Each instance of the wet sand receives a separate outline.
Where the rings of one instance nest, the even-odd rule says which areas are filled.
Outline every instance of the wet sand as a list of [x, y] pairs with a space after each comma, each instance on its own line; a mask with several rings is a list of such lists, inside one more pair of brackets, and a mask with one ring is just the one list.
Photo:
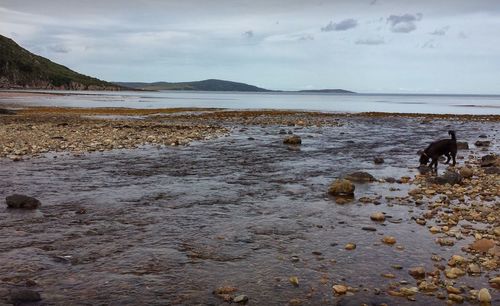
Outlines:
[[[325, 304], [348, 305], [413, 305], [417, 304], [441, 305], [450, 297], [445, 287], [452, 284], [465, 299], [465, 304], [478, 304], [470, 290], [489, 289], [494, 304], [500, 302], [500, 293], [488, 281], [499, 275], [498, 265], [483, 266], [484, 260], [498, 261], [498, 254], [475, 255], [462, 249], [474, 241], [478, 233], [499, 245], [493, 230], [500, 226], [498, 174], [486, 175], [479, 180], [494, 190], [486, 199], [464, 197], [464, 205], [479, 205], [484, 212], [489, 206], [492, 219], [482, 218], [447, 226], [460, 232], [459, 238], [442, 230], [442, 218], [423, 216], [431, 208], [454, 211], [453, 207], [436, 207], [435, 198], [454, 188], [441, 190], [425, 184], [416, 169], [418, 161], [417, 151], [436, 138], [446, 137], [447, 130], [454, 128], [460, 141], [467, 141], [471, 149], [459, 151], [458, 167], [468, 162], [478, 178], [485, 173], [476, 162], [487, 153], [499, 153], [498, 140], [499, 118], [492, 116], [442, 116], [367, 114], [352, 115], [266, 111], [176, 110], [81, 110], [49, 109], [25, 109], [16, 116], [0, 115], [1, 125], [12, 124], [4, 133], [17, 133], [15, 139], [45, 139], [32, 131], [49, 129], [48, 136], [72, 127], [65, 140], [88, 131], [89, 139], [102, 134], [90, 132], [97, 126], [104, 129], [127, 125], [127, 134], [139, 135], [131, 148], [105, 147], [95, 150], [85, 142], [75, 151], [67, 148], [48, 152], [18, 152], [19, 159], [0, 158], [0, 199], [17, 192], [41, 199], [42, 207], [35, 211], [22, 211], [0, 208], [0, 299], [0, 303], [8, 303], [12, 290], [25, 288], [42, 293], [42, 303], [61, 305], [76, 304], [149, 305], [218, 305], [241, 294], [249, 296], [248, 305], [312, 305]], [[367, 171], [379, 180], [372, 183], [356, 183], [355, 198], [347, 204], [340, 204], [325, 191], [333, 180], [356, 170]], [[480, 275], [466, 275], [453, 279], [445, 276], [451, 255], [460, 255], [481, 266]], [[171, 147], [171, 140], [153, 144], [142, 137], [158, 128], [158, 134], [177, 133], [178, 126], [203, 134]], [[428, 283], [438, 283], [437, 290], [394, 296], [423, 284], [408, 274], [410, 268], [424, 266]], [[302, 146], [286, 146], [282, 142], [289, 131], [302, 137]], [[436, 189], [432, 197], [411, 197], [408, 192], [418, 187], [423, 190]], [[474, 142], [483, 134], [492, 142], [488, 148], [474, 147]], [[374, 222], [369, 218], [373, 212], [385, 212], [386, 222]], [[347, 294], [337, 295], [332, 292], [332, 285], [349, 286]], [[397, 244], [387, 245], [380, 241], [385, 236], [395, 236]], [[230, 296], [213, 292], [222, 287], [235, 287], [236, 291], [226, 290]], [[435, 238], [453, 239], [453, 245], [440, 245]], [[382, 156], [386, 162], [377, 166], [372, 159]], [[356, 243], [354, 251], [343, 248], [348, 243]], [[464, 188], [473, 185], [474, 178], [463, 182]], [[291, 283], [289, 277], [298, 277], [298, 287]], [[428, 229], [439, 226], [441, 232], [433, 234]], [[385, 182], [388, 176], [400, 181], [392, 183]], [[426, 218], [425, 226], [415, 222]], [[440, 175], [447, 166], [440, 164]]]

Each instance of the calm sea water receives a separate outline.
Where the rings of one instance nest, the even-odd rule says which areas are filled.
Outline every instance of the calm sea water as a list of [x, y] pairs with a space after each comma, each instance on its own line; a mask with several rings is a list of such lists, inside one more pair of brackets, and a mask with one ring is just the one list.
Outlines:
[[[8, 96], [3, 98], [0, 91], [0, 101], [34, 105], [66, 106], [73, 107], [116, 107], [139, 108], [174, 108], [181, 107], [247, 109], [280, 109], [322, 111], [331, 112], [389, 112], [412, 113], [457, 114], [500, 114], [500, 95], [413, 95], [391, 94], [357, 94], [351, 95], [329, 94], [291, 93], [284, 92], [276, 93], [209, 92], [160, 91], [156, 92], [89, 92], [57, 91], [55, 95], [44, 94], [19, 97]], [[35, 91], [39, 93], [55, 93], [50, 91]]]

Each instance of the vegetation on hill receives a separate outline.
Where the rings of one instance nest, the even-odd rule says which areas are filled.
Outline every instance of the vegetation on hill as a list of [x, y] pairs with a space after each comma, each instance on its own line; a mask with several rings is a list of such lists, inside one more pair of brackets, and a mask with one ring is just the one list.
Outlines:
[[144, 83], [127, 83], [129, 82], [114, 83], [119, 85], [144, 90], [181, 90], [204, 91], [230, 91], [253, 92], [266, 92], [270, 90], [243, 83], [213, 79], [208, 79], [208, 80], [189, 82], [172, 82], [174, 83], [166, 82]]
[[0, 35], [0, 88], [48, 89], [85, 90], [120, 90], [122, 87], [101, 80], [77, 73], [66, 67], [53, 62], [43, 57], [34, 54], [21, 47], [11, 39]]

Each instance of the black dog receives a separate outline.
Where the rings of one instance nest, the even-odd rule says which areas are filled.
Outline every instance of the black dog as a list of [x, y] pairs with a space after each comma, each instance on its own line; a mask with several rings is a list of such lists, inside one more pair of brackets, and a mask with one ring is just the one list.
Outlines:
[[434, 165], [436, 173], [437, 171], [437, 166], [439, 157], [444, 155], [448, 158], [445, 164], [449, 163], [451, 158], [453, 158], [453, 166], [455, 166], [456, 162], [457, 145], [455, 133], [454, 131], [448, 131], [449, 135], [451, 135], [451, 139], [444, 139], [431, 143], [423, 152], [420, 157], [420, 165], [427, 165], [427, 164], [431, 158], [430, 169]]

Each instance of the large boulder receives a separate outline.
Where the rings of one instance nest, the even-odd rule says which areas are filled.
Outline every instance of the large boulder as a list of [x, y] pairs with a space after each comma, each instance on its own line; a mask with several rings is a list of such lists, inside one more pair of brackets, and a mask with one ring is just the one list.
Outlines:
[[345, 179], [355, 182], [372, 182], [376, 180], [372, 175], [366, 172], [358, 171], [351, 173], [344, 176]]
[[6, 199], [6, 203], [8, 207], [8, 208], [27, 209], [36, 209], [41, 206], [41, 202], [38, 199], [24, 195], [16, 194], [5, 197], [7, 198]]
[[338, 179], [331, 184], [328, 191], [329, 194], [337, 196], [351, 196], [354, 194], [355, 186], [352, 182], [346, 179]]
[[301, 137], [297, 135], [290, 135], [292, 136], [287, 136], [283, 141], [284, 144], [295, 145], [300, 145], [301, 143]]
[[446, 171], [443, 175], [436, 177], [433, 178], [429, 178], [429, 182], [433, 184], [441, 184], [439, 185], [451, 184], [449, 185], [460, 184], [462, 181], [462, 177], [459, 173], [451, 171]]

